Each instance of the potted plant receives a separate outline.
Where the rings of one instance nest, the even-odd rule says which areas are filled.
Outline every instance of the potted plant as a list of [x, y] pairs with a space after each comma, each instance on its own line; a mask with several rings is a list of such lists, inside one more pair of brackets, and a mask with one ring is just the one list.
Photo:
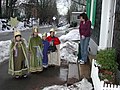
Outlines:
[[96, 56], [96, 60], [100, 67], [99, 66], [100, 70], [100, 78], [104, 80], [106, 79], [111, 82], [115, 80], [115, 73], [118, 67], [118, 63], [116, 61], [116, 52], [114, 48], [109, 48], [102, 50], [98, 51], [97, 55]]

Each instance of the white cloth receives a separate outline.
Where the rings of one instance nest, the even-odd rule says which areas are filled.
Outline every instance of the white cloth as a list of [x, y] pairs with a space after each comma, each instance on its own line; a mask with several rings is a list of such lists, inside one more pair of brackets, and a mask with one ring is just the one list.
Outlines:
[[43, 59], [43, 54], [41, 48], [38, 46], [33, 46], [35, 47], [37, 51], [36, 50], [37, 57], [40, 57], [40, 55]]
[[55, 52], [50, 52], [48, 55], [48, 64], [51, 65], [55, 65], [60, 66], [60, 62], [61, 64], [60, 59], [60, 45], [56, 45], [57, 51]]

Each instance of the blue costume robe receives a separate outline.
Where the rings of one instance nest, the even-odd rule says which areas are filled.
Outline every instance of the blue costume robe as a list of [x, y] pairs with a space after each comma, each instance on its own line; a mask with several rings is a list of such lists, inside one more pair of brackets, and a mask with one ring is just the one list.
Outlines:
[[48, 54], [49, 42], [46, 40], [42, 40], [43, 46], [43, 61], [42, 59], [43, 63], [43, 67], [47, 67], [48, 65]]

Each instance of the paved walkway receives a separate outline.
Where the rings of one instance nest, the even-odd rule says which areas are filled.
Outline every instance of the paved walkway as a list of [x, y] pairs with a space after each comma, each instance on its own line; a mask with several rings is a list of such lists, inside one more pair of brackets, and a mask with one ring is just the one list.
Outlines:
[[91, 72], [91, 63], [92, 59], [95, 59], [95, 56], [90, 55], [89, 58], [88, 62], [87, 63], [83, 65], [75, 63], [69, 63], [68, 77], [67, 83], [70, 85], [84, 78], [87, 78], [91, 83], [92, 81], [90, 76]]
[[93, 55], [89, 55], [89, 59], [87, 63], [83, 65], [79, 65], [80, 71], [80, 78], [85, 78], [83, 77], [90, 79], [88, 78], [92, 78], [90, 76], [91, 72], [91, 69], [92, 59], [95, 59], [95, 56]]

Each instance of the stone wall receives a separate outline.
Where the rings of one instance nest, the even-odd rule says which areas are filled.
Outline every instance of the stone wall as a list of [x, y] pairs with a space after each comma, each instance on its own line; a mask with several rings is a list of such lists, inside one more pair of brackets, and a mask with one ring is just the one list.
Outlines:
[[100, 28], [101, 18], [101, 16], [102, 4], [102, 0], [97, 0], [96, 11], [96, 16], [94, 29], [92, 31], [92, 36], [91, 36], [94, 41], [95, 41], [98, 46], [99, 44]]

